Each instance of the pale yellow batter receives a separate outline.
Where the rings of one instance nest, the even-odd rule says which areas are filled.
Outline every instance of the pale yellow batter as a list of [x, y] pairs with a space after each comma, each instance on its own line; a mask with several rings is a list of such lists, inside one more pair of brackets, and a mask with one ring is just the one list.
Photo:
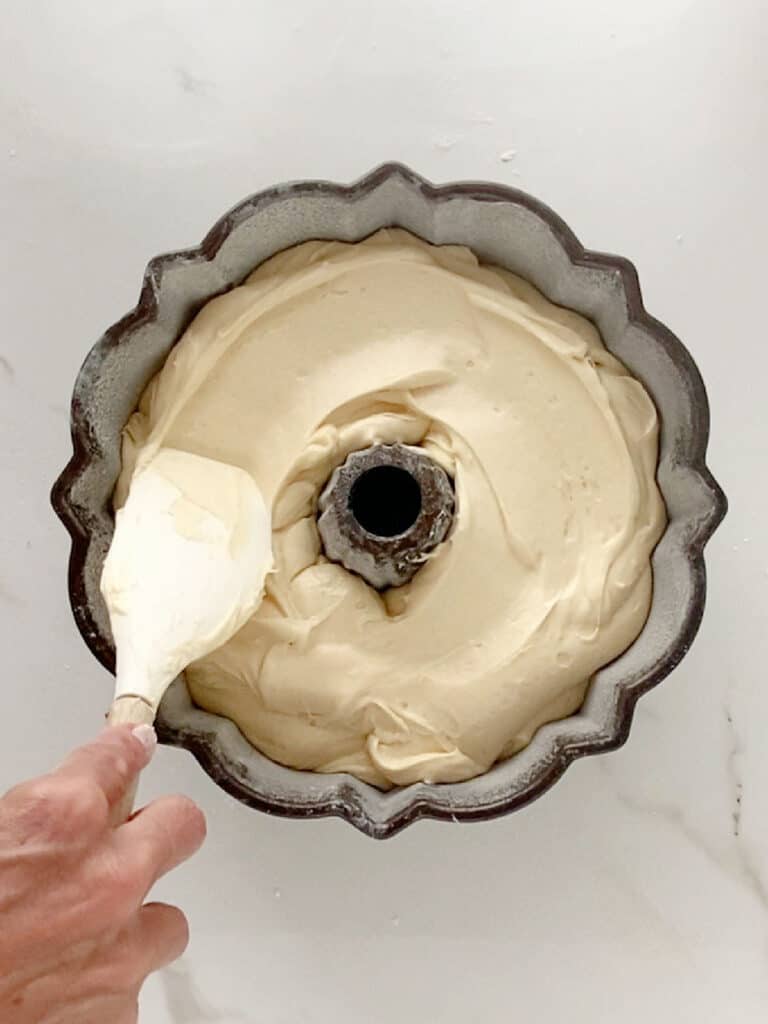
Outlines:
[[[117, 503], [123, 502], [137, 458], [162, 444], [238, 465], [252, 474], [272, 511], [274, 569], [257, 612], [227, 644], [186, 671], [190, 692], [200, 706], [232, 718], [251, 741], [271, 758], [298, 768], [350, 772], [379, 786], [468, 779], [527, 744], [539, 725], [577, 710], [593, 673], [628, 647], [644, 625], [651, 594], [650, 554], [664, 527], [664, 510], [656, 485], [657, 415], [645, 390], [606, 350], [591, 323], [546, 301], [534, 288], [505, 271], [482, 266], [465, 247], [432, 247], [401, 230], [385, 230], [358, 244], [310, 242], [280, 254], [256, 270], [243, 285], [206, 304], [150, 385], [126, 429]], [[381, 594], [321, 554], [315, 522], [316, 498], [333, 469], [353, 450], [394, 441], [421, 446], [454, 477], [457, 503], [455, 530], [408, 586]]]

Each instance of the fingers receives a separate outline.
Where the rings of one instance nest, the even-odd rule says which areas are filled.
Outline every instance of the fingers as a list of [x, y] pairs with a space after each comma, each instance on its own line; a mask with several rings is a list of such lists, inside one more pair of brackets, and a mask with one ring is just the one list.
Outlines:
[[140, 977], [144, 977], [178, 959], [186, 950], [189, 940], [189, 928], [187, 920], [182, 911], [165, 903], [153, 902], [145, 905], [140, 909], [135, 928], [136, 955], [140, 968]]
[[4, 814], [0, 815], [0, 832], [9, 834], [13, 841], [28, 843], [33, 838], [88, 844], [109, 824], [110, 809], [114, 807], [135, 781], [137, 774], [149, 761], [156, 745], [154, 730], [148, 726], [108, 727], [92, 742], [74, 751], [54, 772], [20, 784], [3, 796]]
[[206, 825], [204, 815], [192, 801], [182, 796], [170, 796], [157, 799], [136, 814], [114, 832], [114, 840], [129, 872], [133, 872], [140, 881], [144, 892], [148, 891], [156, 880], [193, 855], [203, 843], [206, 833]]
[[96, 739], [72, 752], [54, 774], [57, 776], [81, 781], [99, 788], [111, 807], [124, 794], [137, 775], [149, 762], [156, 746], [156, 737], [151, 726], [121, 725], [106, 727]]
[[52, 774], [24, 782], [6, 794], [0, 814], [0, 846], [8, 856], [18, 855], [13, 846], [24, 846], [27, 850], [40, 849], [39, 844], [53, 844], [58, 848], [66, 845], [87, 846], [102, 832], [107, 820], [108, 809], [104, 795], [96, 786]]
[[[178, 908], [162, 903], [149, 903], [139, 908], [132, 916], [130, 920], [98, 954], [90, 959], [89, 970], [81, 970], [79, 976], [79, 995], [92, 999], [113, 995], [125, 996], [138, 990], [148, 975], [171, 963], [183, 954], [189, 941], [189, 927], [185, 916]], [[111, 1024], [113, 1018], [95, 1017], [87, 1019]]]

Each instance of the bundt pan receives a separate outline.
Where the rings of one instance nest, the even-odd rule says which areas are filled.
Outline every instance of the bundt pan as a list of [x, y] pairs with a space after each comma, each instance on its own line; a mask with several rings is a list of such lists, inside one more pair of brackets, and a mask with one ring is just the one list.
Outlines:
[[596, 674], [579, 713], [541, 727], [527, 747], [478, 778], [456, 784], [416, 784], [383, 792], [351, 776], [298, 771], [274, 763], [252, 747], [232, 722], [193, 706], [183, 676], [175, 681], [159, 709], [158, 730], [161, 741], [189, 749], [216, 783], [244, 803], [265, 812], [300, 818], [338, 815], [371, 837], [387, 838], [421, 817], [459, 821], [487, 819], [516, 810], [547, 790], [575, 758], [617, 748], [626, 741], [637, 697], [660, 683], [685, 655], [699, 626], [705, 603], [704, 545], [726, 512], [726, 499], [705, 465], [709, 420], [705, 388], [694, 362], [678, 338], [644, 310], [635, 268], [626, 259], [585, 250], [565, 223], [547, 207], [521, 191], [494, 184], [466, 182], [435, 186], [400, 164], [385, 164], [350, 186], [313, 180], [277, 186], [242, 201], [215, 225], [199, 247], [158, 257], [148, 264], [137, 306], [108, 330], [89, 353], [76, 380], [70, 413], [74, 455], [53, 488], [53, 506], [72, 537], [68, 587], [75, 621], [91, 651], [108, 670], [114, 671], [114, 648], [98, 581], [113, 529], [111, 497], [120, 468], [120, 433], [150, 378], [157, 372], [189, 322], [206, 301], [238, 284], [256, 266], [279, 251], [310, 239], [361, 240], [383, 226], [400, 226], [430, 242], [466, 244], [483, 262], [500, 265], [530, 281], [553, 302], [580, 312], [596, 324], [607, 347], [641, 380], [655, 401], [661, 420], [659, 484], [668, 512], [668, 525], [653, 555], [654, 589], [649, 618], [640, 636], [624, 654]]

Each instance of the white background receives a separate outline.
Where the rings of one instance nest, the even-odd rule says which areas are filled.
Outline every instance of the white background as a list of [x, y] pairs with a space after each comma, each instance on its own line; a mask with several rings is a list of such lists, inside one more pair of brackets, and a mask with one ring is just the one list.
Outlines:
[[712, 408], [711, 466], [731, 499], [731, 513], [708, 550], [710, 594], [704, 625], [691, 654], [664, 684], [641, 702], [630, 743], [619, 753], [577, 763], [546, 797], [505, 821], [460, 827], [423, 823], [379, 845], [337, 820], [294, 824], [248, 811], [218, 790], [186, 752], [162, 750], [142, 783], [142, 798], [177, 789], [196, 797], [208, 815], [210, 837], [201, 855], [160, 886], [159, 895], [187, 910], [194, 937], [182, 963], [149, 981], [143, 1001], [144, 1024], [310, 1024], [460, 1022], [763, 1022], [768, 1008], [768, 757], [766, 473], [766, 128], [768, 20], [762, 0], [505, 0], [501, 2], [259, 2], [255, 0], [4, 0], [0, 36], [0, 303], [0, 638], [2, 661], [0, 788], [46, 768], [99, 727], [111, 685], [76, 633], [66, 600], [67, 537], [48, 506], [48, 488], [68, 457], [67, 404], [78, 365], [103, 329], [133, 305], [148, 257], [197, 242], [220, 213], [252, 190], [298, 176], [351, 180], [385, 159], [399, 158], [434, 180], [482, 178], [520, 185], [556, 208], [589, 247], [625, 254], [637, 263], [648, 308], [684, 338], [708, 383]]

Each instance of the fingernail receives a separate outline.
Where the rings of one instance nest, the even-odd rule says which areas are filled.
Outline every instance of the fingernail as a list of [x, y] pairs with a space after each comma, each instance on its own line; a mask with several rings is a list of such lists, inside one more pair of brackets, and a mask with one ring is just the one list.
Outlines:
[[148, 724], [142, 724], [132, 728], [132, 734], [141, 742], [145, 749], [147, 754], [147, 763], [151, 760], [157, 745], [157, 737], [154, 727]]

